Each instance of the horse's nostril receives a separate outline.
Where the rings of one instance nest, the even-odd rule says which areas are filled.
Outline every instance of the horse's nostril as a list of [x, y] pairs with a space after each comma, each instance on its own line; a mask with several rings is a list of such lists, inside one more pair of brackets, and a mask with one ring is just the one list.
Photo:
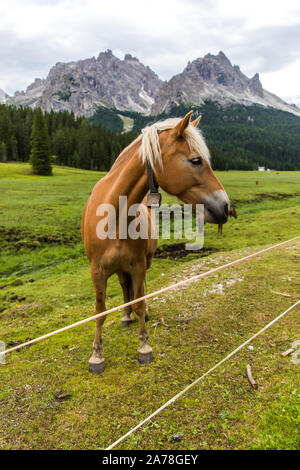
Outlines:
[[224, 212], [226, 217], [228, 217], [229, 210], [229, 206], [227, 202], [224, 207]]

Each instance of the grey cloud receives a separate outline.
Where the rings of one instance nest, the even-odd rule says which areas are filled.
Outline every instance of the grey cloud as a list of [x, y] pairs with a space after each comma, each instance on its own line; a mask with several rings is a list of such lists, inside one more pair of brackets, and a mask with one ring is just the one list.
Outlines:
[[300, 23], [292, 26], [286, 26], [268, 27], [256, 30], [250, 32], [246, 32], [241, 43], [230, 48], [231, 53], [239, 63], [245, 62], [245, 57], [249, 62], [253, 61], [259, 68], [258, 72], [267, 73], [277, 71], [300, 57]]
[[17, 89], [23, 89], [32, 82], [34, 77], [45, 77], [48, 73], [50, 68], [57, 62], [66, 62], [98, 55], [100, 51], [107, 49], [120, 49], [136, 56], [147, 65], [151, 65], [155, 72], [155, 60], [162, 55], [176, 54], [177, 50], [176, 43], [168, 38], [152, 38], [143, 34], [141, 26], [127, 25], [116, 19], [114, 25], [107, 23], [102, 24], [96, 19], [92, 19], [88, 25], [83, 25], [81, 29], [75, 30], [70, 36], [68, 44], [64, 45], [61, 37], [50, 32], [46, 31], [36, 37], [23, 38], [16, 36], [16, 33], [5, 31], [0, 32], [0, 43], [6, 46], [0, 49], [0, 59], [1, 69], [0, 73], [1, 87], [11, 94]]
[[[155, 32], [155, 23], [152, 28], [145, 29], [143, 22], [136, 16], [125, 20], [117, 16], [113, 18], [105, 16], [105, 8], [102, 16], [93, 15], [93, 9], [82, 0], [35, 0], [36, 5], [51, 5], [55, 3], [58, 10], [61, 5], [70, 8], [70, 15], [63, 24], [59, 23], [54, 28], [31, 35], [22, 36], [7, 25], [0, 25], [0, 44], [6, 45], [0, 49], [0, 87], [11, 93], [17, 89], [24, 89], [36, 77], [45, 77], [54, 63], [81, 59], [98, 55], [101, 50], [109, 49], [129, 52], [151, 68], [163, 79], [168, 79], [175, 74], [180, 73], [189, 60], [193, 60], [209, 52], [218, 53], [222, 49], [232, 62], [240, 65], [242, 71], [249, 75], [259, 72], [269, 72], [276, 71], [291, 63], [300, 56], [300, 24], [289, 26], [276, 26], [250, 30], [244, 17], [222, 17], [218, 12], [218, 2], [214, 0], [179, 0], [180, 8], [178, 12], [178, 32], [168, 33], [168, 18], [166, 18], [166, 29], [159, 34]], [[72, 5], [81, 6], [85, 14], [83, 18], [71, 16]]]
[[[0, 35], [0, 43], [7, 46], [0, 49], [0, 61], [1, 65], [0, 78], [6, 91], [11, 94], [17, 89], [23, 89], [26, 84], [29, 85], [33, 78], [44, 76], [49, 72], [49, 64], [53, 65], [57, 60], [57, 51], [50, 41], [43, 44], [35, 38], [20, 41], [11, 34], [2, 32]], [[37, 47], [38, 42], [39, 46]]]

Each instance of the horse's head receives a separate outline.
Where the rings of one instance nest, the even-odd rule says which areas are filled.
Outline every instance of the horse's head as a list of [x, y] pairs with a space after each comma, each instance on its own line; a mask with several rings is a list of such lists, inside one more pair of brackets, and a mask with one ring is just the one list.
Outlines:
[[234, 207], [230, 208], [229, 212], [229, 216], [232, 217], [234, 217], [236, 219], [238, 218], [237, 213]]
[[[209, 153], [201, 132], [196, 127], [200, 119], [190, 122], [192, 111], [179, 121], [178, 119], [165, 121], [165, 125], [158, 123], [156, 129], [158, 138], [155, 142], [153, 133], [149, 135], [148, 149], [146, 139], [144, 144], [144, 152], [150, 149], [152, 156], [151, 162], [154, 168], [155, 177], [160, 187], [168, 193], [176, 196], [185, 203], [195, 205], [204, 203], [205, 211], [205, 221], [212, 223], [225, 223], [228, 217], [229, 209], [229, 199], [222, 185], [212, 170], [209, 159]], [[155, 147], [159, 154], [159, 159], [155, 153]], [[146, 137], [147, 128], [143, 134]]]

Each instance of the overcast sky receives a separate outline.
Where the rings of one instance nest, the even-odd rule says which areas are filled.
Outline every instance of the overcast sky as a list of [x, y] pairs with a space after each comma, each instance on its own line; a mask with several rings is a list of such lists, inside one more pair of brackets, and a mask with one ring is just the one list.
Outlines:
[[264, 88], [289, 101], [300, 103], [300, 0], [98, 0], [0, 0], [0, 88], [10, 94], [26, 88], [36, 77], [46, 77], [51, 66], [58, 62], [77, 60], [98, 55], [101, 50], [111, 49], [121, 59], [127, 51], [151, 67], [163, 80], [181, 72], [188, 62], [209, 52], [214, 54], [222, 50], [234, 64], [238, 64], [246, 75], [252, 76], [258, 71]]

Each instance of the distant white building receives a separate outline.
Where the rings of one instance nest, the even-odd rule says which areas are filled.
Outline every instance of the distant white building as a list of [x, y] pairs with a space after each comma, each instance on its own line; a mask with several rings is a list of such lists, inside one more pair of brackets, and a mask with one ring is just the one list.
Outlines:
[[263, 166], [258, 166], [258, 171], [265, 171], [265, 167]]

